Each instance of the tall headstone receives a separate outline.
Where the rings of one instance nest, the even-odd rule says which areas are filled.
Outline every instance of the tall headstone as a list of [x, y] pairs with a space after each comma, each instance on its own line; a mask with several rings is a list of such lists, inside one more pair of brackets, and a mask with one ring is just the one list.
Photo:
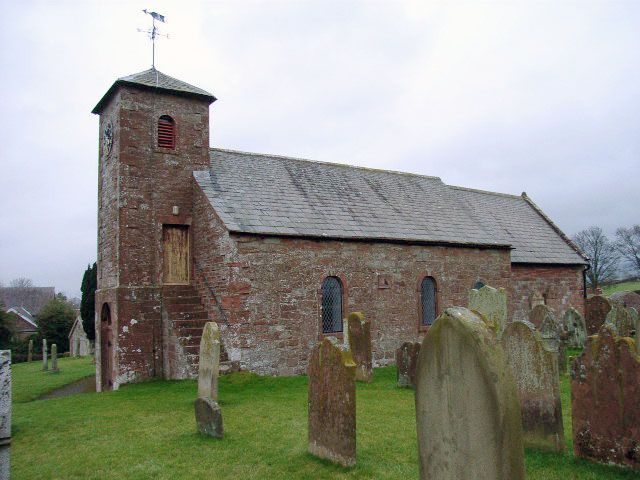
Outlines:
[[499, 334], [503, 331], [507, 323], [507, 298], [505, 288], [496, 289], [490, 286], [486, 285], [478, 290], [474, 289], [469, 291], [469, 309], [477, 312], [483, 315], [491, 324], [495, 325], [496, 329]]
[[534, 326], [528, 322], [511, 322], [502, 334], [501, 341], [508, 361], [517, 383], [521, 406], [525, 446], [556, 451], [563, 451], [565, 447], [560, 392], [558, 369], [555, 352], [548, 351]]
[[605, 322], [615, 327], [617, 334], [622, 337], [632, 337], [635, 332], [635, 321], [630, 310], [623, 306], [618, 304], [613, 304], [611, 309], [608, 313]]
[[0, 353], [0, 479], [7, 480], [10, 478], [10, 454], [11, 432], [12, 402], [11, 350], [1, 350]]
[[51, 345], [51, 370], [55, 372], [59, 371], [58, 370], [57, 353], [57, 343], [56, 345], [55, 343]]
[[421, 344], [417, 342], [405, 342], [396, 352], [397, 380], [397, 386], [401, 388], [415, 388], [416, 372], [417, 362]]
[[546, 306], [540, 306], [531, 311], [531, 316], [536, 318], [539, 323], [538, 329], [540, 334], [540, 337], [547, 350], [555, 354], [558, 367], [558, 373], [562, 372], [566, 373], [566, 343], [562, 338], [562, 329], [559, 323], [558, 323], [552, 310]]
[[351, 352], [340, 347], [334, 338], [326, 338], [313, 349], [308, 366], [309, 385], [308, 390], [308, 448], [310, 453], [316, 456], [347, 467], [354, 466], [356, 461], [356, 412], [355, 379], [356, 365]]
[[28, 343], [28, 355], [27, 362], [31, 362], [33, 359], [33, 339], [30, 339]]
[[493, 331], [479, 315], [465, 308], [454, 307], [446, 309], [430, 328], [422, 343], [417, 367], [416, 406], [417, 431], [421, 479], [456, 480], [520, 480], [525, 478], [524, 467], [523, 436], [519, 397], [515, 381], [506, 361], [505, 355]]
[[619, 337], [611, 325], [605, 324], [597, 336], [589, 337], [581, 356], [574, 359], [571, 369], [573, 443], [575, 455], [598, 462], [618, 464], [640, 470], [640, 368], [640, 357], [635, 349], [634, 341], [629, 338]]
[[48, 371], [48, 359], [47, 340], [43, 338], [42, 343], [42, 369], [46, 371], [47, 369]]
[[363, 314], [359, 312], [354, 312], [348, 316], [344, 330], [345, 332], [345, 346], [349, 349], [356, 364], [356, 381], [371, 382], [373, 378], [372, 355], [371, 328], [370, 322], [365, 319]]
[[572, 307], [571, 307], [565, 312], [564, 323], [565, 328], [568, 333], [568, 346], [572, 348], [581, 348], [584, 346], [587, 336], [587, 332], [585, 320], [579, 312]]
[[588, 335], [596, 335], [605, 322], [607, 315], [611, 309], [611, 304], [608, 299], [600, 295], [596, 295], [586, 299], [585, 304], [585, 319]]
[[198, 378], [198, 397], [194, 404], [197, 428], [203, 434], [217, 438], [223, 438], [223, 419], [221, 410], [217, 402], [218, 396], [218, 384], [220, 353], [220, 332], [218, 326], [215, 322], [207, 322], [203, 330], [200, 344]]

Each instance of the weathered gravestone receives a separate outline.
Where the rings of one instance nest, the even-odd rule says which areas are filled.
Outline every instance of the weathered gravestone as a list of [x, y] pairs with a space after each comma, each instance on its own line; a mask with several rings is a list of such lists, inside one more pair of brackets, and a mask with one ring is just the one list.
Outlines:
[[543, 295], [539, 292], [538, 291], [534, 291], [531, 295], [529, 301], [529, 309], [531, 310], [537, 306], [538, 305], [544, 305], [545, 303], [545, 299]]
[[600, 295], [596, 295], [586, 299], [585, 304], [585, 319], [588, 335], [596, 335], [605, 322], [607, 315], [611, 309], [611, 304], [608, 299]]
[[354, 312], [348, 316], [344, 330], [345, 334], [345, 346], [351, 351], [353, 359], [356, 364], [356, 381], [371, 382], [373, 378], [372, 355], [371, 328], [370, 322], [365, 319], [363, 314], [359, 312]]
[[558, 369], [555, 352], [549, 351], [536, 331], [534, 326], [528, 322], [511, 322], [503, 333], [501, 340], [507, 359], [516, 380], [520, 399], [525, 446], [558, 451], [563, 451], [565, 446], [560, 393]]
[[[539, 305], [532, 310], [530, 314], [530, 322], [535, 325], [537, 324], [541, 339], [548, 350], [554, 352], [557, 358], [558, 370], [559, 373], [566, 373], [567, 369], [566, 348], [566, 341], [567, 337], [565, 336], [561, 326], [556, 319], [552, 309], [545, 305]], [[534, 319], [537, 323], [532, 322]]]
[[416, 404], [417, 431], [421, 479], [456, 480], [518, 480], [525, 479], [522, 422], [517, 388], [503, 351], [492, 328], [488, 327], [482, 317], [464, 307], [447, 308], [432, 325], [422, 343], [417, 367]]
[[469, 309], [477, 312], [483, 315], [490, 323], [494, 325], [499, 334], [503, 331], [507, 323], [507, 296], [504, 288], [496, 289], [486, 285], [478, 290], [474, 289], [469, 291]]
[[47, 369], [48, 371], [48, 357], [47, 344], [47, 340], [43, 338], [42, 343], [42, 369], [46, 371]]
[[624, 292], [618, 292], [610, 296], [610, 300], [623, 306], [629, 308], [633, 307], [637, 310], [640, 309], [640, 294], [634, 292], [626, 291]]
[[629, 338], [618, 337], [613, 327], [605, 323], [597, 336], [588, 337], [583, 354], [573, 360], [571, 371], [573, 443], [575, 455], [599, 462], [618, 464], [640, 470], [640, 357], [635, 350], [634, 341]]
[[223, 438], [223, 419], [220, 407], [217, 402], [218, 394], [218, 384], [220, 353], [220, 334], [218, 326], [215, 322], [207, 322], [203, 330], [200, 346], [198, 376], [198, 397], [194, 404], [197, 428], [203, 434], [217, 438]]
[[607, 315], [605, 323], [609, 324], [614, 326], [618, 335], [622, 337], [632, 337], [635, 332], [635, 320], [630, 310], [619, 304], [613, 304], [611, 309]]
[[54, 372], [58, 372], [57, 351], [57, 344], [52, 344], [51, 347], [51, 370]]
[[33, 339], [30, 339], [28, 343], [28, 353], [27, 362], [31, 362], [33, 359]]
[[544, 304], [539, 304], [534, 307], [530, 311], [528, 320], [539, 330], [544, 320], [549, 316], [553, 316], [555, 321], [555, 317], [552, 309]]
[[418, 357], [420, 350], [420, 343], [416, 342], [405, 342], [396, 352], [397, 378], [397, 386], [401, 388], [415, 388], [416, 370]]
[[584, 346], [587, 336], [587, 332], [585, 320], [579, 312], [571, 307], [565, 312], [564, 323], [565, 328], [568, 333], [568, 345], [572, 348], [581, 348]]
[[12, 400], [11, 356], [11, 350], [1, 350], [0, 353], [0, 480], [8, 480], [10, 476], [10, 454], [11, 432]]
[[311, 454], [348, 467], [356, 464], [356, 415], [355, 376], [356, 366], [350, 351], [342, 349], [334, 338], [326, 338], [313, 349], [308, 366], [309, 385], [308, 390], [308, 449]]

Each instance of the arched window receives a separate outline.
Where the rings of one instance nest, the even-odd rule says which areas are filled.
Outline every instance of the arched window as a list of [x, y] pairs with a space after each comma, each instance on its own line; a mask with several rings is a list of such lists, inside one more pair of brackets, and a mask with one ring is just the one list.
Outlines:
[[158, 147], [171, 149], [175, 149], [175, 122], [169, 115], [164, 115], [159, 118], [158, 123]]
[[343, 328], [342, 321], [342, 304], [343, 290], [342, 283], [338, 277], [328, 277], [323, 281], [322, 288], [322, 319], [323, 333], [331, 333], [342, 332]]
[[428, 326], [432, 325], [436, 317], [436, 285], [435, 280], [431, 277], [425, 277], [421, 284], [421, 301], [422, 311], [421, 326]]

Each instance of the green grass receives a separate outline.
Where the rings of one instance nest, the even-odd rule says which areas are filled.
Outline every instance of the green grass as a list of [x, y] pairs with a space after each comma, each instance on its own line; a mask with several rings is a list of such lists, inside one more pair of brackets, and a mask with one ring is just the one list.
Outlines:
[[602, 287], [603, 293], [604, 295], [609, 296], [615, 293], [625, 291], [631, 291], [640, 290], [640, 281], [636, 281], [634, 282], [628, 282], [617, 284], [609, 285]]
[[[44, 394], [85, 377], [95, 375], [95, 367], [92, 357], [83, 357], [81, 358], [62, 358], [58, 359], [59, 372], [45, 371], [42, 370], [42, 361], [37, 361], [12, 364], [13, 403], [18, 403], [27, 402], [35, 399]], [[51, 367], [51, 361], [48, 366]]]
[[[401, 479], [418, 478], [418, 471], [413, 390], [395, 389], [395, 367], [376, 369], [374, 382], [369, 385], [357, 384], [357, 466], [352, 469], [338, 467], [307, 454], [307, 377], [263, 377], [242, 373], [222, 377], [220, 383], [220, 401], [224, 417], [225, 439], [217, 440], [199, 435], [196, 431], [193, 408], [196, 389], [196, 381], [159, 381], [127, 386], [115, 392], [81, 394], [56, 399], [14, 404], [14, 435], [12, 445], [12, 479], [95, 479], [112, 478], [143, 479], [221, 479], [230, 478], [269, 479]], [[526, 451], [526, 467], [528, 480], [619, 479], [638, 478], [631, 472], [574, 459], [571, 452], [568, 377], [562, 379], [562, 398], [565, 409], [565, 428], [568, 450], [563, 454]], [[15, 369], [16, 380], [21, 383], [23, 370]], [[469, 466], [473, 469], [473, 459], [469, 459]]]

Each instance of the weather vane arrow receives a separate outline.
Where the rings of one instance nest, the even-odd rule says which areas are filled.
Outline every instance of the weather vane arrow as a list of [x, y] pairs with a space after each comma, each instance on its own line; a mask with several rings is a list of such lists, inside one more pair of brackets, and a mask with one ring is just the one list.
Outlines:
[[137, 29], [139, 32], [147, 33], [152, 43], [152, 68], [155, 69], [155, 41], [157, 37], [162, 36], [169, 38], [169, 36], [167, 35], [160, 34], [156, 25], [156, 21], [166, 23], [165, 17], [157, 12], [149, 11], [144, 8], [143, 12], [148, 15], [152, 16], [152, 28], [148, 30]]

